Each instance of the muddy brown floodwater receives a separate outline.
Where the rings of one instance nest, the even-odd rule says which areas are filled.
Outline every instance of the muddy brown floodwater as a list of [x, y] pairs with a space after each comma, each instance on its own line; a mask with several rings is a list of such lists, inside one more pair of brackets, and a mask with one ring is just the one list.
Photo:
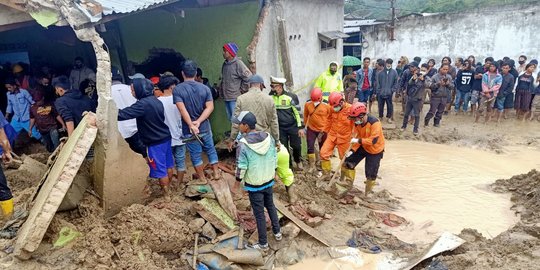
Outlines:
[[[506, 178], [540, 167], [540, 161], [532, 157], [540, 157], [540, 152], [534, 149], [520, 148], [507, 148], [504, 154], [495, 154], [491, 152], [460, 147], [413, 141], [389, 141], [381, 165], [378, 189], [386, 189], [401, 200], [402, 208], [394, 213], [406, 218], [411, 224], [391, 229], [390, 232], [405, 242], [420, 244], [426, 244], [435, 240], [443, 230], [458, 234], [465, 228], [476, 229], [488, 238], [492, 238], [513, 226], [519, 219], [511, 209], [510, 194], [493, 193], [488, 186], [497, 179]], [[364, 162], [357, 167], [357, 178], [355, 184], [363, 188], [364, 172]]]

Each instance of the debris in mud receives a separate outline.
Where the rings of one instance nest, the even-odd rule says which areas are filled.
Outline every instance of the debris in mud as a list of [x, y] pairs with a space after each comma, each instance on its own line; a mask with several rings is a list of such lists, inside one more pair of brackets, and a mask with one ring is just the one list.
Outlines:
[[[492, 185], [492, 189], [497, 192], [511, 192], [514, 209], [520, 209], [521, 215], [521, 221], [515, 226], [492, 239], [487, 239], [475, 230], [469, 229], [464, 229], [459, 236], [467, 242], [452, 252], [444, 253], [437, 257], [450, 269], [479, 270], [502, 269], [536, 269], [540, 263], [540, 172], [533, 170], [526, 174], [517, 175], [509, 179], [498, 180]], [[422, 269], [426, 267], [426, 263], [413, 269]]]

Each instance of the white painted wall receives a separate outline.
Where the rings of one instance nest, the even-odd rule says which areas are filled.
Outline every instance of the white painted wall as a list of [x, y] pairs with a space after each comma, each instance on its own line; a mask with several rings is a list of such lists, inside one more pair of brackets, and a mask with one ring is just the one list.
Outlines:
[[390, 41], [386, 31], [383, 25], [364, 28], [365, 40], [369, 41], [369, 46], [362, 55], [374, 58], [390, 58], [397, 59], [402, 55], [408, 56], [411, 61], [414, 56], [421, 56], [425, 63], [429, 58], [433, 58], [439, 63], [443, 56], [458, 57], [467, 57], [474, 54], [477, 60], [482, 62], [485, 57], [492, 56], [497, 60], [507, 56], [517, 61], [520, 54], [528, 55], [529, 60], [540, 57], [540, 43], [538, 38], [540, 27], [540, 1], [532, 3], [506, 6], [493, 7], [452, 14], [444, 14], [425, 17], [408, 17], [401, 19], [397, 22], [395, 33], [396, 41]]
[[[318, 32], [338, 30], [343, 31], [343, 10], [344, 2], [340, 0], [284, 0], [279, 1], [283, 7], [283, 15], [286, 21], [287, 35], [297, 35], [296, 39], [289, 40], [288, 43], [291, 60], [294, 84], [295, 89], [302, 105], [307, 99], [314, 80], [328, 67], [332, 60], [341, 63], [343, 53], [342, 40], [338, 40], [337, 48], [321, 52], [318, 36]], [[271, 75], [284, 77], [279, 55], [278, 34], [277, 17], [280, 12], [278, 1], [271, 1], [269, 13], [262, 30], [256, 53], [257, 71], [265, 80], [267, 84]]]

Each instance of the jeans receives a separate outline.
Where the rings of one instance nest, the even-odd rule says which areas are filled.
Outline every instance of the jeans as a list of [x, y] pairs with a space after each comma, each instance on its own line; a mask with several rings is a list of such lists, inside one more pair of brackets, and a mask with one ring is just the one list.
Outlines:
[[362, 146], [356, 151], [352, 155], [345, 159], [345, 168], [353, 170], [364, 158], [366, 159], [365, 166], [365, 175], [367, 180], [373, 180], [377, 179], [377, 176], [380, 165], [380, 162], [383, 157], [384, 151], [376, 154], [372, 154], [367, 152]]
[[471, 96], [471, 92], [466, 92], [458, 91], [456, 92], [455, 107], [455, 111], [458, 112], [460, 107], [460, 102], [463, 102], [462, 108], [465, 113], [468, 109], [468, 104], [470, 100]]
[[414, 132], [418, 132], [419, 123], [420, 117], [420, 110], [423, 105], [423, 101], [421, 100], [409, 100], [406, 104], [406, 105], [402, 127], [402, 128], [406, 128], [408, 123], [409, 117], [410, 115], [414, 116], [415, 119], [414, 124]]
[[[283, 128], [280, 127], [279, 131], [280, 141], [284, 146], [285, 148], [289, 149], [289, 144], [292, 149], [292, 156], [295, 162], [298, 163], [301, 161], [301, 140], [299, 136], [298, 137], [298, 132], [299, 128], [295, 126], [291, 126], [293, 127]], [[290, 160], [290, 165], [292, 165], [292, 160]]]
[[505, 106], [506, 95], [501, 95], [503, 96], [497, 96], [496, 100], [495, 101], [495, 105], [499, 113], [500, 112], [504, 112]]
[[435, 116], [434, 123], [435, 125], [439, 125], [440, 122], [442, 118], [443, 112], [444, 112], [447, 100], [447, 97], [432, 97], [430, 101], [430, 108], [428, 113], [427, 113], [424, 121], [426, 126], [428, 125], [430, 120]]
[[128, 138], [125, 138], [125, 140], [128, 144], [131, 149], [135, 152], [142, 155], [144, 159], [145, 158], [147, 157], [147, 152], [146, 147], [142, 142], [138, 133], [138, 132]]
[[373, 91], [370, 89], [366, 90], [362, 90], [357, 92], [357, 96], [360, 102], [366, 103], [370, 100]]
[[267, 236], [266, 219], [264, 209], [266, 208], [271, 221], [273, 234], [276, 234], [280, 232], [280, 228], [279, 221], [276, 208], [273, 201], [273, 188], [272, 186], [265, 189], [259, 191], [253, 192], [248, 192], [248, 194], [253, 213], [255, 217], [257, 225], [258, 235], [258, 240], [259, 244], [263, 245], [267, 245]]
[[[309, 128], [307, 128], [306, 136], [307, 144], [307, 153], [310, 154], [314, 154], [315, 152], [315, 142], [317, 139], [317, 137], [323, 132], [318, 132], [314, 131]], [[321, 149], [323, 144], [326, 139], [326, 135], [324, 132], [323, 134], [318, 142], [319, 144], [319, 150]]]
[[231, 121], [236, 105], [236, 100], [231, 100], [233, 101], [225, 101], [225, 105], [227, 116], [229, 121]]
[[191, 161], [193, 166], [196, 167], [203, 165], [202, 154], [203, 150], [207, 154], [209, 162], [209, 164], [214, 164], [218, 163], [218, 158], [216, 150], [214, 144], [211, 131], [207, 133], [202, 133], [198, 134], [203, 144], [202, 146], [198, 140], [191, 140], [186, 143], [187, 148], [190, 154]]
[[181, 144], [183, 145], [178, 145], [172, 146], [172, 151], [174, 159], [176, 169], [180, 172], [186, 172], [185, 157], [186, 148], [185, 144]]
[[57, 129], [55, 128], [54, 128], [44, 133], [40, 133], [42, 137], [42, 141], [44, 144], [48, 152], [52, 153], [58, 146], [59, 144], [59, 134]]
[[387, 108], [387, 118], [392, 118], [393, 116], [393, 109], [392, 96], [377, 96], [378, 103], [379, 117], [380, 118], [382, 119], [384, 115], [384, 108], [386, 102]]

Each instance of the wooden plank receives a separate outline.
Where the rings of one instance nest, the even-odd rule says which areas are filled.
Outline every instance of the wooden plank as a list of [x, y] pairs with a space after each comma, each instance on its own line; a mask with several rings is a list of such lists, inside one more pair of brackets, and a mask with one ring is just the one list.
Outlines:
[[283, 66], [283, 70], [286, 80], [287, 80], [286, 85], [291, 90], [294, 86], [292, 71], [292, 66], [291, 61], [288, 44], [288, 37], [285, 23], [284, 19], [278, 17], [278, 43], [280, 52], [281, 62]]
[[296, 217], [293, 213], [289, 211], [285, 205], [278, 200], [274, 199], [274, 203], [276, 207], [284, 216], [288, 218], [294, 223], [301, 229], [308, 234], [326, 246], [331, 246], [329, 241], [325, 239], [322, 235], [312, 228]]
[[15, 243], [14, 254], [21, 259], [28, 259], [31, 253], [38, 248], [49, 225], [64, 197], [71, 185], [73, 180], [95, 139], [97, 134], [95, 114], [89, 113], [83, 119], [70, 137], [60, 153], [58, 158], [51, 168], [50, 172], [40, 191], [33, 201], [33, 206], [27, 219], [20, 229]]

